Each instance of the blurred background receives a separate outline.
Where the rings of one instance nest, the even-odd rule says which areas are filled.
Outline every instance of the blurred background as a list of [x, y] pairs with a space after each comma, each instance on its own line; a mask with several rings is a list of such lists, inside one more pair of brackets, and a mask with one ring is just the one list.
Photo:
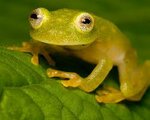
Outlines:
[[140, 55], [141, 60], [148, 59], [150, 59], [150, 5], [150, 1], [148, 0], [12, 0], [14, 1], [6, 0], [0, 0], [0, 46], [4, 46], [17, 45], [21, 44], [22, 41], [30, 40], [30, 37], [28, 32], [29, 30], [28, 17], [31, 11], [36, 8], [39, 7], [44, 7], [50, 10], [54, 10], [62, 8], [67, 8], [83, 10], [89, 12], [91, 12], [97, 15], [105, 18], [108, 19], [118, 26], [121, 30], [130, 40], [132, 44], [138, 51], [139, 57]]

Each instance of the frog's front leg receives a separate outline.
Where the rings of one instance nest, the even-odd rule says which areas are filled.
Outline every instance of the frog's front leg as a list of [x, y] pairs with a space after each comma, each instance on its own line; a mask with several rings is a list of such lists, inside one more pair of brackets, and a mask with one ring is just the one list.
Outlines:
[[87, 92], [90, 92], [97, 88], [102, 82], [105, 78], [109, 72], [112, 68], [113, 64], [111, 63], [113, 62], [108, 59], [100, 59], [98, 64], [97, 65], [91, 73], [90, 75], [85, 78], [80, 77], [78, 74], [70, 72], [66, 72], [50, 69], [47, 70], [47, 73], [49, 77], [55, 77], [66, 78], [70, 80], [62, 80], [61, 83], [66, 87], [78, 87], [83, 90]]
[[78, 87], [80, 85], [83, 78], [81, 77], [77, 74], [73, 72], [66, 72], [62, 71], [49, 68], [50, 69], [47, 69], [48, 78], [49, 76], [50, 78], [53, 77], [57, 77], [65, 79], [70, 79], [68, 80], [62, 80], [61, 83], [66, 87], [70, 87], [68, 86], [74, 87]]
[[38, 65], [39, 63], [39, 55], [38, 57], [39, 54], [43, 55], [50, 65], [54, 66], [55, 64], [55, 63], [52, 59], [49, 54], [49, 51], [46, 50], [45, 45], [45, 44], [38, 42], [23, 42], [22, 45], [22, 47], [8, 47], [8, 49], [22, 52], [27, 52], [32, 54], [33, 55], [31, 59], [31, 61], [34, 65]]

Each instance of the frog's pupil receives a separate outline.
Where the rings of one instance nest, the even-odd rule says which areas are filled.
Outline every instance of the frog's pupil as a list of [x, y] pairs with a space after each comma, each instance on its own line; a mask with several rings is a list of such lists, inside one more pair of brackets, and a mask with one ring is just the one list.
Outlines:
[[38, 18], [37, 14], [33, 13], [34, 14], [31, 14], [30, 18], [37, 19], [38, 19]]
[[87, 18], [84, 19], [83, 18], [81, 22], [84, 24], [90, 24], [91, 22], [91, 20]]

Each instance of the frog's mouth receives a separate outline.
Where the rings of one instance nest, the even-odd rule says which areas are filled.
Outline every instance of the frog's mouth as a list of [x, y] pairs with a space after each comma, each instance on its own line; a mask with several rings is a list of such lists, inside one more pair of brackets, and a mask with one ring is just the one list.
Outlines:
[[96, 40], [94, 39], [89, 38], [91, 37], [86, 37], [71, 35], [61, 34], [63, 33], [59, 34], [58, 32], [53, 34], [52, 32], [42, 33], [39, 32], [38, 34], [38, 32], [30, 31], [30, 35], [32, 38], [34, 40], [49, 44], [53, 45], [68, 46], [76, 46], [80, 45], [81, 46], [85, 46], [93, 42], [94, 41]]

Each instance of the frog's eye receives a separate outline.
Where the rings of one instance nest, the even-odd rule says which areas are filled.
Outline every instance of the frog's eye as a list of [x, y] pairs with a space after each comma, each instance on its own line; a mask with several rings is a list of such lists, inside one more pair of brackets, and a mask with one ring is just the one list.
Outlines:
[[75, 21], [75, 25], [78, 31], [83, 32], [90, 32], [93, 28], [94, 24], [94, 20], [92, 16], [88, 13], [82, 13], [76, 17]]
[[41, 9], [36, 9], [33, 11], [32, 12], [29, 17], [29, 21], [33, 29], [37, 29], [42, 25], [43, 19], [43, 15], [41, 11], [39, 10]]

